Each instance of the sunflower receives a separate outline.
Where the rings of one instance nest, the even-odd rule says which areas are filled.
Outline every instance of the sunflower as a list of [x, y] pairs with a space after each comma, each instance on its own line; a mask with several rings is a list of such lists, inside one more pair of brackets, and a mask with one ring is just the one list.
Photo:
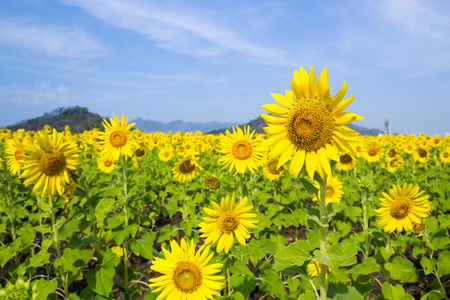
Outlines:
[[173, 149], [168, 147], [164, 147], [160, 149], [158, 154], [158, 158], [162, 161], [166, 162], [170, 160], [174, 155]]
[[335, 165], [337, 170], [348, 171], [353, 169], [356, 165], [356, 160], [354, 156], [352, 154], [348, 153], [344, 153], [339, 155], [339, 159]]
[[150, 287], [158, 287], [151, 292], [158, 292], [162, 291], [156, 300], [171, 299], [196, 300], [213, 299], [213, 295], [220, 296], [217, 290], [221, 290], [224, 284], [222, 281], [224, 276], [213, 275], [221, 271], [223, 264], [219, 263], [208, 264], [213, 257], [213, 253], [209, 254], [210, 246], [204, 245], [195, 252], [195, 245], [193, 240], [187, 242], [182, 238], [180, 245], [174, 240], [170, 240], [171, 252], [163, 248], [162, 249], [166, 258], [162, 259], [156, 256], [150, 269], [162, 274], [160, 277], [150, 279]]
[[422, 163], [426, 163], [429, 160], [430, 156], [429, 152], [426, 147], [421, 146], [417, 146], [414, 151], [413, 154], [413, 159], [418, 162]]
[[262, 128], [269, 135], [263, 146], [275, 145], [269, 153], [269, 157], [281, 156], [277, 167], [284, 165], [287, 161], [292, 160], [289, 170], [290, 174], [297, 177], [304, 164], [306, 164], [306, 170], [310, 178], [313, 178], [315, 171], [324, 179], [327, 175], [331, 176], [330, 158], [337, 161], [339, 158], [337, 152], [346, 150], [350, 152], [354, 151], [351, 144], [359, 133], [345, 126], [352, 122], [363, 118], [353, 113], [342, 111], [353, 101], [354, 95], [341, 102], [346, 92], [347, 86], [345, 81], [338, 93], [333, 98], [329, 92], [328, 75], [325, 67], [321, 73], [317, 81], [312, 66], [309, 75], [302, 67], [299, 72], [295, 70], [291, 85], [293, 91], [286, 91], [286, 96], [272, 93], [273, 97], [278, 104], [268, 104], [261, 107], [272, 115], [261, 115], [269, 127]]
[[[328, 178], [327, 176], [326, 196], [325, 205], [328, 205], [328, 203], [335, 202], [339, 203], [344, 193], [343, 194], [342, 188], [343, 190], [343, 185], [341, 181], [336, 177], [329, 176]], [[316, 182], [315, 185], [319, 190], [320, 186], [318, 182]], [[313, 200], [317, 202], [317, 198], [315, 195], [313, 199]]]
[[399, 171], [403, 166], [404, 165], [404, 161], [400, 154], [395, 156], [395, 157], [387, 159], [386, 160], [384, 167], [386, 169], [391, 173], [395, 173]]
[[7, 167], [10, 172], [14, 175], [19, 175], [19, 174], [21, 170], [21, 165], [23, 157], [25, 153], [23, 144], [18, 140], [14, 138], [7, 141], [5, 151], [6, 155], [5, 159], [7, 159]]
[[[318, 269], [319, 270], [321, 270], [321, 263], [315, 258], [314, 258], [308, 263], [307, 268], [307, 272], [310, 278], [318, 277], [319, 273]], [[328, 267], [327, 266], [327, 270], [330, 271], [330, 268]]]
[[179, 160], [172, 169], [172, 173], [173, 173], [176, 180], [180, 182], [189, 182], [193, 180], [199, 173], [199, 170], [202, 170], [202, 167], [198, 164], [196, 160], [189, 156], [187, 157]]
[[246, 245], [246, 240], [251, 237], [247, 229], [248, 228], [256, 228], [256, 224], [259, 221], [255, 219], [257, 214], [249, 213], [253, 207], [252, 205], [247, 206], [247, 197], [244, 197], [239, 204], [235, 208], [235, 195], [233, 194], [231, 198], [227, 195], [226, 197], [221, 199], [220, 205], [213, 201], [212, 202], [213, 209], [204, 208], [205, 212], [212, 217], [203, 217], [204, 222], [199, 224], [200, 230], [203, 234], [200, 237], [206, 237], [205, 244], [213, 243], [217, 243], [217, 251], [219, 254], [223, 249], [225, 253], [228, 253], [234, 243], [234, 235], [241, 245]]
[[103, 147], [102, 156], [108, 156], [114, 162], [118, 160], [121, 155], [127, 157], [133, 155], [133, 149], [136, 144], [132, 137], [133, 135], [130, 130], [134, 126], [134, 122], [128, 125], [128, 118], [125, 118], [125, 114], [121, 116], [121, 120], [119, 120], [119, 114], [113, 114], [114, 119], [110, 118], [110, 123], [107, 122], [107, 120], [103, 119], [103, 125], [106, 132], [100, 132], [98, 137], [101, 141], [100, 143]]
[[370, 163], [375, 163], [381, 160], [382, 154], [382, 148], [380, 144], [376, 141], [370, 141], [365, 144], [361, 153], [362, 158], [366, 160], [366, 161]]
[[272, 159], [266, 158], [266, 159], [263, 164], [263, 175], [270, 181], [274, 181], [279, 179], [283, 173], [283, 166], [278, 167], [277, 169], [279, 159], [276, 157], [274, 158], [270, 158]]
[[38, 145], [33, 144], [27, 145], [23, 159], [22, 168], [23, 172], [19, 177], [27, 179], [23, 182], [25, 186], [35, 183], [33, 191], [37, 193], [42, 192], [42, 196], [49, 194], [54, 195], [56, 191], [62, 191], [65, 186], [71, 183], [70, 178], [70, 171], [75, 171], [78, 164], [79, 151], [76, 144], [73, 144], [63, 141], [63, 133], [57, 133], [54, 128], [51, 136], [43, 132], [39, 132], [37, 139]]
[[219, 148], [218, 152], [225, 154], [219, 159], [219, 163], [229, 168], [230, 172], [234, 168], [236, 171], [235, 176], [237, 173], [244, 174], [247, 169], [252, 173], [260, 167], [262, 159], [266, 151], [260, 145], [260, 141], [254, 137], [254, 129], [250, 134], [250, 126], [244, 126], [244, 131], [237, 126], [233, 128], [233, 134], [228, 130], [226, 131], [226, 135], [221, 138], [218, 147]]
[[386, 232], [392, 232], [396, 230], [400, 232], [404, 230], [413, 230], [413, 223], [421, 224], [422, 222], [421, 218], [425, 218], [431, 210], [431, 206], [428, 200], [428, 195], [423, 196], [423, 191], [419, 192], [419, 186], [411, 184], [407, 185], [405, 182], [402, 188], [399, 184], [392, 187], [389, 192], [389, 195], [383, 192], [382, 194], [385, 198], [380, 198], [380, 208], [374, 211], [379, 214], [377, 217], [379, 226], [383, 226]]
[[97, 159], [97, 165], [100, 171], [106, 174], [108, 174], [112, 172], [115, 169], [116, 165], [112, 162], [108, 156], [104, 156]]
[[443, 149], [440, 154], [439, 157], [440, 157], [440, 161], [444, 164], [449, 164], [450, 162], [450, 147], [446, 147], [448, 148]]

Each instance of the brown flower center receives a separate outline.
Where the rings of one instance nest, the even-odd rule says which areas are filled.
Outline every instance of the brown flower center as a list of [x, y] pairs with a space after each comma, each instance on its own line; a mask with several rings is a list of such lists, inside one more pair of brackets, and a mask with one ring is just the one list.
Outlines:
[[428, 153], [425, 149], [419, 149], [418, 152], [419, 156], [423, 158], [426, 158]]
[[287, 116], [285, 125], [288, 139], [296, 146], [302, 150], [311, 151], [317, 150], [323, 147], [331, 141], [335, 127], [333, 116], [322, 101], [318, 99], [304, 99], [299, 101], [292, 107]]
[[409, 213], [411, 209], [411, 202], [409, 199], [399, 198], [401, 199], [397, 199], [394, 203], [392, 203], [390, 211], [391, 216], [396, 219], [402, 219], [406, 217]]
[[113, 147], [119, 148], [125, 145], [127, 141], [127, 136], [125, 132], [121, 130], [117, 130], [119, 131], [114, 131], [110, 136], [110, 141]]
[[345, 154], [341, 156], [340, 157], [340, 163], [345, 164], [350, 164], [352, 162], [352, 158], [349, 154]]
[[217, 222], [219, 230], [220, 230], [225, 233], [231, 233], [235, 231], [239, 225], [240, 224], [238, 215], [233, 211], [227, 211], [223, 213], [222, 213]]
[[191, 159], [187, 159], [180, 164], [179, 168], [180, 172], [184, 174], [188, 174], [193, 173], [191, 172], [195, 170], [195, 166], [191, 161]]
[[240, 141], [235, 142], [232, 147], [232, 153], [235, 158], [241, 160], [245, 160], [251, 157], [252, 153], [252, 148], [251, 144], [247, 141], [243, 140], [238, 140]]
[[449, 157], [449, 153], [448, 152], [444, 152], [443, 155], [444, 158], [448, 158]]
[[333, 197], [334, 193], [334, 188], [331, 186], [327, 186], [326, 189], [326, 197], [329, 198]]
[[173, 283], [177, 289], [183, 293], [191, 293], [196, 291], [202, 284], [202, 278], [203, 278], [201, 270], [196, 264], [190, 262], [182, 261], [177, 263], [173, 275], [172, 279]]
[[64, 155], [58, 150], [52, 150], [49, 152], [47, 152], [43, 154], [42, 155], [39, 162], [39, 170], [45, 174], [49, 176], [53, 176], [57, 175], [62, 171], [63, 171], [66, 165], [66, 160]]
[[23, 159], [22, 154], [23, 156], [24, 152], [22, 149], [17, 149], [14, 154], [15, 159], [17, 160], [21, 160]]
[[278, 159], [275, 159], [271, 161], [270, 162], [268, 165], [268, 169], [270, 173], [274, 175], [278, 175], [283, 171], [283, 167], [281, 165], [281, 167], [277, 169], [278, 161]]
[[104, 161], [104, 165], [105, 167], [109, 167], [113, 164], [112, 163], [109, 158], [105, 158]]

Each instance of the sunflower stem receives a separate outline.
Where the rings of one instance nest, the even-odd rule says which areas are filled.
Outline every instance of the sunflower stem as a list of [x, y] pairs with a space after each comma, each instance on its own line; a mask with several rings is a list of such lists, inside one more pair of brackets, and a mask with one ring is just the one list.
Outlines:
[[100, 252], [100, 244], [98, 238], [96, 226], [96, 222], [97, 222], [95, 214], [95, 209], [93, 205], [92, 204], [90, 197], [90, 192], [88, 187], [84, 179], [83, 172], [81, 172], [80, 175], [80, 180], [84, 189], [85, 193], [86, 200], [87, 200], [90, 217], [90, 221], [93, 232], [94, 242], [94, 247], [97, 253], [98, 256]]
[[[325, 256], [327, 255], [327, 247], [326, 242], [327, 236], [327, 232], [328, 226], [324, 226], [328, 224], [328, 218], [326, 215], [326, 197], [327, 179], [325, 175], [325, 178], [319, 180], [320, 187], [319, 194], [319, 202], [320, 218], [322, 225], [319, 230], [319, 236], [320, 250], [322, 255]], [[321, 299], [325, 300], [327, 293], [327, 265], [321, 264], [320, 272], [319, 276], [320, 288], [320, 293]]]
[[188, 202], [187, 191], [187, 187], [186, 182], [183, 182], [184, 196], [183, 203], [184, 201], [184, 209], [182, 213], [183, 215], [183, 220], [187, 221], [188, 215]]
[[[123, 173], [124, 195], [124, 200], [125, 222], [125, 226], [128, 226], [129, 219], [128, 204], [127, 180], [127, 163], [125, 155], [122, 155], [123, 169]], [[128, 245], [127, 240], [126, 238], [123, 242], [123, 248], [124, 254], [123, 258], [124, 262], [124, 285], [125, 293], [127, 293], [128, 289], [128, 253], [127, 249]]]
[[440, 276], [438, 270], [435, 265], [434, 270], [434, 272], [433, 272], [436, 277], [445, 297], [446, 300], [448, 300], [448, 295], [447, 297], [446, 291], [440, 279]]
[[367, 215], [367, 189], [363, 186], [361, 197], [363, 209], [363, 227], [365, 238], [364, 253], [366, 258], [367, 258], [369, 254], [370, 241], [369, 228], [369, 224], [368, 226], [369, 221]]

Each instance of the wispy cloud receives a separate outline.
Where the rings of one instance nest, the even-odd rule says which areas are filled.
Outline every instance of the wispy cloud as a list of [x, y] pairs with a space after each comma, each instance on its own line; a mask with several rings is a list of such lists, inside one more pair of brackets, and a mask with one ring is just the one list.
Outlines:
[[0, 95], [1, 93], [0, 103], [12, 103], [32, 105], [54, 104], [57, 103], [62, 105], [60, 106], [65, 106], [77, 101], [79, 99], [71, 92], [69, 87], [63, 85], [59, 85], [54, 88], [47, 82], [40, 82], [29, 88], [20, 85], [14, 84], [7, 86], [0, 87]]
[[55, 25], [47, 25], [37, 24], [24, 20], [12, 20], [4, 19], [0, 21], [0, 45], [12, 47], [35, 54], [43, 54], [51, 56], [55, 55], [63, 57], [86, 58], [96, 57], [105, 55], [108, 52], [102, 44], [90, 34], [81, 28], [77, 28], [59, 27]]
[[144, 35], [157, 42], [157, 46], [176, 52], [199, 56], [215, 56], [230, 52], [242, 53], [249, 59], [267, 64], [284, 65], [288, 63], [285, 57], [284, 50], [257, 44], [252, 42], [241, 33], [230, 28], [229, 23], [217, 21], [225, 19], [218, 12], [195, 10], [184, 5], [170, 5], [170, 2], [159, 2], [153, 3], [134, 0], [127, 1], [111, 0], [99, 0], [95, 1], [87, 0], [61, 0], [65, 3], [81, 7], [89, 13], [113, 26], [129, 29]]

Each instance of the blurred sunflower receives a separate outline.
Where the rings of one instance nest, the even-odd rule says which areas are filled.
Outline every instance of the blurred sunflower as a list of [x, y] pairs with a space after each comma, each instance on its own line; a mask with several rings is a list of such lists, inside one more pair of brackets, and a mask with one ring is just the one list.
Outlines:
[[181, 159], [179, 160], [172, 169], [172, 173], [173, 173], [175, 179], [180, 182], [189, 182], [193, 180], [198, 174], [199, 176], [199, 170], [202, 170], [202, 168], [197, 162], [197, 161], [189, 156], [185, 157], [187, 158]]
[[450, 162], [450, 147], [446, 147], [448, 148], [443, 149], [440, 154], [439, 156], [440, 160], [443, 164], [449, 164]]
[[394, 174], [400, 170], [403, 166], [404, 165], [404, 161], [401, 155], [397, 155], [394, 157], [386, 160], [384, 168], [388, 170], [389, 172]]
[[203, 217], [204, 222], [199, 224], [200, 230], [203, 234], [200, 237], [206, 237], [205, 244], [213, 243], [217, 243], [217, 251], [219, 254], [223, 249], [225, 253], [228, 253], [234, 243], [234, 235], [241, 245], [246, 245], [246, 240], [250, 238], [250, 234], [247, 228], [256, 228], [257, 226], [256, 214], [249, 213], [253, 207], [252, 205], [247, 206], [247, 197], [244, 197], [239, 204], [235, 208], [235, 195], [233, 194], [231, 198], [227, 195], [226, 197], [221, 199], [220, 205], [213, 201], [212, 202], [213, 209], [211, 209], [204, 207], [205, 212], [212, 217]]
[[156, 256], [150, 269], [162, 274], [161, 276], [150, 279], [150, 287], [157, 287], [151, 292], [161, 292], [156, 300], [171, 299], [198, 300], [213, 299], [213, 295], [220, 296], [217, 290], [221, 290], [224, 284], [222, 281], [225, 277], [214, 275], [222, 271], [223, 264], [219, 263], [209, 264], [213, 256], [213, 253], [209, 254], [210, 246], [203, 245], [195, 252], [195, 245], [193, 240], [187, 242], [182, 238], [180, 245], [174, 240], [170, 240], [171, 252], [162, 247], [165, 256], [164, 260]]
[[370, 141], [365, 144], [361, 153], [362, 158], [368, 162], [371, 163], [375, 163], [381, 160], [382, 154], [382, 148], [378, 142], [376, 141]]
[[225, 136], [221, 138], [218, 147], [220, 148], [219, 152], [225, 154], [219, 159], [219, 163], [229, 168], [230, 172], [233, 168], [236, 170], [236, 174], [244, 174], [248, 168], [252, 174], [253, 172], [260, 167], [262, 159], [265, 153], [265, 148], [260, 146], [260, 141], [254, 138], [254, 130], [250, 133], [250, 126], [244, 126], [244, 131], [236, 125], [236, 130], [233, 126], [233, 133], [230, 133], [228, 129]]
[[[330, 203], [335, 202], [339, 203], [344, 193], [343, 194], [342, 188], [343, 190], [343, 185], [341, 181], [336, 177], [331, 176], [327, 178], [327, 183], [325, 195], [326, 195], [325, 205], [327, 205]], [[315, 182], [315, 186], [320, 190], [320, 186], [318, 182]], [[316, 201], [318, 200], [316, 196], [314, 196], [312, 201]]]
[[353, 169], [356, 165], [356, 160], [354, 156], [348, 153], [344, 153], [340, 155], [339, 154], [339, 159], [336, 164], [335, 166], [337, 170], [348, 171]]
[[[307, 272], [310, 278], [318, 277], [319, 273], [318, 269], [319, 270], [320, 270], [322, 265], [321, 264], [316, 258], [314, 258], [308, 263], [307, 268]], [[327, 267], [327, 270], [330, 271], [329, 267]]]
[[111, 160], [108, 156], [104, 156], [97, 159], [97, 166], [102, 173], [108, 174], [112, 172], [116, 167], [116, 166]]
[[428, 195], [423, 196], [423, 191], [419, 192], [419, 186], [411, 184], [407, 185], [405, 182], [402, 188], [399, 184], [392, 187], [389, 192], [389, 195], [383, 192], [382, 194], [385, 198], [380, 198], [380, 209], [374, 210], [378, 215], [377, 217], [379, 226], [382, 226], [386, 232], [392, 232], [397, 230], [398, 234], [404, 230], [410, 231], [413, 230], [413, 223], [421, 224], [422, 222], [421, 218], [427, 217], [431, 209], [431, 206], [428, 200]]
[[14, 138], [7, 141], [5, 151], [6, 155], [5, 158], [7, 161], [7, 167], [10, 172], [14, 175], [19, 175], [19, 174], [21, 170], [21, 164], [25, 153], [23, 144], [18, 140]]
[[159, 150], [158, 157], [161, 161], [167, 162], [174, 156], [174, 152], [172, 148], [168, 147], [163, 147]]
[[352, 122], [363, 118], [353, 113], [343, 112], [353, 100], [354, 95], [342, 101], [347, 89], [346, 81], [338, 92], [333, 98], [329, 92], [328, 75], [326, 68], [320, 74], [317, 81], [312, 66], [309, 74], [301, 67], [300, 72], [296, 70], [291, 81], [291, 87], [293, 91], [286, 91], [286, 97], [282, 95], [271, 93], [277, 104], [261, 105], [270, 115], [261, 115], [269, 127], [263, 128], [269, 137], [263, 145], [267, 147], [275, 145], [269, 152], [269, 157], [281, 156], [277, 167], [283, 166], [287, 161], [292, 160], [289, 170], [290, 175], [297, 177], [304, 164], [306, 164], [306, 170], [310, 178], [313, 178], [315, 171], [324, 179], [327, 175], [331, 176], [330, 158], [336, 161], [339, 159], [337, 152], [346, 150], [354, 153], [351, 143], [359, 133], [345, 126]]
[[78, 164], [79, 151], [76, 144], [73, 144], [63, 141], [63, 133], [57, 133], [54, 128], [51, 136], [43, 132], [39, 132], [37, 139], [38, 145], [31, 144], [26, 146], [25, 155], [23, 158], [21, 178], [26, 178], [23, 185], [27, 186], [34, 183], [33, 191], [37, 193], [42, 192], [42, 196], [49, 194], [54, 195], [56, 191], [61, 191], [66, 185], [70, 184], [70, 171], [75, 171]]
[[279, 161], [278, 157], [276, 157], [270, 159], [266, 158], [263, 164], [263, 175], [270, 181], [274, 181], [281, 177], [283, 173], [283, 166], [280, 166], [280, 168], [276, 167], [278, 166], [278, 161]]
[[107, 120], [103, 119], [104, 132], [100, 132], [98, 137], [101, 141], [100, 143], [103, 147], [102, 156], [108, 156], [114, 162], [118, 160], [120, 156], [124, 156], [126, 158], [133, 155], [133, 150], [136, 145], [135, 141], [132, 137], [133, 135], [131, 129], [134, 125], [134, 123], [128, 124], [128, 118], [125, 118], [125, 114], [121, 116], [121, 121], [119, 118], [119, 114], [113, 114], [113, 118], [110, 118], [110, 123], [107, 122]]
[[417, 146], [414, 151], [413, 154], [413, 159], [418, 162], [423, 163], [427, 162], [428, 161], [430, 157], [429, 152], [427, 148], [422, 146]]

